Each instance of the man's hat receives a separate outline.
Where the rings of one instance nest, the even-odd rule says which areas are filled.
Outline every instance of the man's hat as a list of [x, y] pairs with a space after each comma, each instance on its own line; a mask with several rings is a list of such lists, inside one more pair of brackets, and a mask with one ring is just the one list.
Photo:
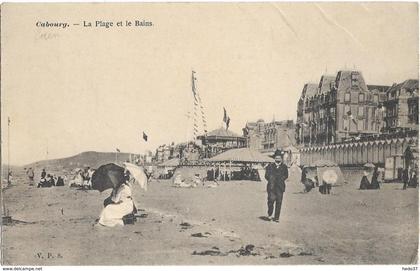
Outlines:
[[277, 149], [271, 157], [274, 158], [278, 156], [283, 157], [285, 153], [285, 151], [278, 149]]

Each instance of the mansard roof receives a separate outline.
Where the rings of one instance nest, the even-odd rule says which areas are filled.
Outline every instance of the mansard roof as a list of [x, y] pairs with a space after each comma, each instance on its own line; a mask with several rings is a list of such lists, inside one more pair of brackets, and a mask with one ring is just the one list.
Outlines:
[[410, 91], [418, 90], [419, 86], [419, 81], [415, 79], [408, 79], [403, 82], [398, 84], [394, 84], [388, 89], [387, 93], [392, 93], [402, 89], [406, 89]]
[[330, 75], [322, 75], [318, 87], [318, 92], [319, 94], [323, 94], [329, 92], [331, 89], [331, 83], [334, 82], [335, 82], [336, 76]]

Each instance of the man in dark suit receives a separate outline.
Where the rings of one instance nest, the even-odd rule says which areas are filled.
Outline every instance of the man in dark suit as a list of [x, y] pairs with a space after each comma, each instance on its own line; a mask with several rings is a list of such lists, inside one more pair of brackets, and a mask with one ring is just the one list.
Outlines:
[[[272, 220], [275, 222], [279, 222], [280, 213], [282, 204], [283, 194], [285, 191], [285, 181], [288, 177], [288, 168], [283, 162], [284, 151], [276, 150], [273, 156], [275, 162], [268, 165], [266, 169], [265, 177], [268, 182], [267, 185], [267, 191], [268, 197], [267, 201], [268, 209], [268, 219]], [[274, 218], [272, 216], [275, 203], [275, 207]]]

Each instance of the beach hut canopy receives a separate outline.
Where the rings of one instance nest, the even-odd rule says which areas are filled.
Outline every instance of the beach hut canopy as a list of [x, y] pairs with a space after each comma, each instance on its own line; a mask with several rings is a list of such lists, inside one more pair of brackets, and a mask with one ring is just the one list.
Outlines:
[[209, 159], [209, 161], [216, 162], [227, 162], [232, 161], [230, 162], [251, 163], [261, 163], [274, 162], [274, 159], [259, 152], [258, 151], [247, 148], [240, 148], [236, 149], [232, 149], [215, 156]]

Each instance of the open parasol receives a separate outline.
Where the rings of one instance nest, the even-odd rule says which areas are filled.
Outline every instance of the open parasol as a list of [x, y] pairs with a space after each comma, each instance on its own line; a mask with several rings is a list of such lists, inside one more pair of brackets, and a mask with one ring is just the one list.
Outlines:
[[134, 164], [128, 163], [124, 163], [124, 164], [126, 168], [130, 173], [134, 180], [133, 184], [136, 184], [146, 191], [147, 191], [147, 181], [148, 179], [145, 173], [143, 168], [138, 166]]
[[338, 177], [335, 171], [331, 169], [328, 169], [323, 172], [322, 177], [323, 181], [328, 184], [335, 184], [337, 181]]
[[112, 188], [116, 188], [123, 182], [124, 178], [124, 168], [112, 163], [100, 166], [94, 173], [91, 180], [92, 184], [92, 189], [97, 190], [101, 192], [108, 189]]

